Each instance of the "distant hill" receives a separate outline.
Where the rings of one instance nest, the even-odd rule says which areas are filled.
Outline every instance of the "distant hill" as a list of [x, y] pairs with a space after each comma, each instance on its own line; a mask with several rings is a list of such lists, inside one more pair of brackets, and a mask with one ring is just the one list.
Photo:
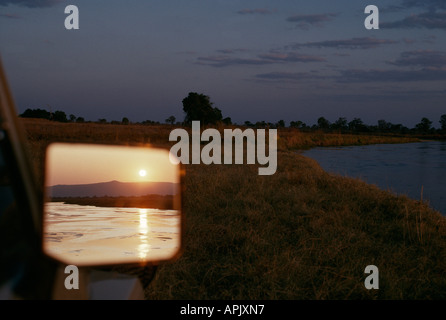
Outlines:
[[141, 196], [150, 194], [167, 195], [173, 195], [179, 193], [179, 184], [166, 182], [143, 182], [127, 183], [116, 181], [112, 181], [108, 182], [88, 184], [70, 185], [58, 185], [47, 187], [47, 192], [50, 197], [101, 197], [106, 196], [113, 197], [124, 196], [122, 197]]

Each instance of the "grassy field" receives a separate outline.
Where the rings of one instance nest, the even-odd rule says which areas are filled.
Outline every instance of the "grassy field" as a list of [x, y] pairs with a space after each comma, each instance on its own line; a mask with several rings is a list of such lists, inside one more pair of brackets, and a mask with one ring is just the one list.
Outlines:
[[[446, 299], [446, 218], [422, 202], [394, 195], [358, 180], [327, 174], [315, 161], [295, 153], [295, 149], [317, 146], [409, 142], [411, 138], [308, 133], [285, 129], [278, 131], [278, 170], [273, 176], [258, 176], [256, 165], [186, 165], [184, 204], [185, 230], [185, 246], [183, 255], [177, 260], [160, 266], [153, 282], [145, 290], [147, 299]], [[169, 146], [168, 135], [172, 126], [150, 126], [82, 124], [63, 124], [24, 119], [30, 142], [30, 149], [37, 169], [42, 170], [45, 146], [51, 141], [90, 141], [114, 143], [148, 143]], [[379, 269], [379, 290], [367, 290], [364, 285], [365, 276], [364, 270], [367, 265], [376, 265]]]

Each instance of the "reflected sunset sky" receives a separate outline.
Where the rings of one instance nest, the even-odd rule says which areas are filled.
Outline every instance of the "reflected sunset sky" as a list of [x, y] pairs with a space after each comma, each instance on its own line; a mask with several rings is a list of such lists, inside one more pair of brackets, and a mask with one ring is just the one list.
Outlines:
[[64, 144], [59, 143], [49, 146], [47, 153], [47, 161], [46, 186], [63, 185], [85, 184], [114, 181], [125, 182], [168, 182], [179, 183], [179, 167], [169, 162], [169, 150], [135, 147], [79, 144]]

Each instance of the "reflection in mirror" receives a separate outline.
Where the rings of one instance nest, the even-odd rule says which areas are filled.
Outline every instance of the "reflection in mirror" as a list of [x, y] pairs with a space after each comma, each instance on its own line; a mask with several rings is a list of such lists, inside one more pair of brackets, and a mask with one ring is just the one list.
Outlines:
[[46, 197], [44, 208], [44, 225], [43, 249], [46, 254], [60, 261], [78, 266], [157, 262], [172, 259], [178, 254], [181, 246], [181, 187], [180, 166], [169, 161], [169, 150], [141, 147], [56, 143], [48, 147], [46, 157], [45, 185]]

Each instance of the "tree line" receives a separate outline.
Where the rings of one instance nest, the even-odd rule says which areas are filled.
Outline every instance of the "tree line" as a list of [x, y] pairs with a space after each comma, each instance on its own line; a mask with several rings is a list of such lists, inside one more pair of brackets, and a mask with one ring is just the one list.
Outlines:
[[[23, 113], [19, 114], [19, 117], [26, 118], [33, 118], [44, 119], [52, 121], [60, 122], [64, 123], [73, 122], [79, 123], [90, 122], [92, 121], [86, 121], [84, 117], [78, 117], [73, 114], [67, 115], [65, 112], [58, 110], [51, 112], [44, 109], [36, 108], [38, 109], [33, 109], [27, 108]], [[98, 123], [125, 124], [123, 125], [130, 124], [128, 117], [123, 117], [121, 121], [114, 120], [109, 122], [105, 118], [101, 118], [94, 122]]]
[[36, 108], [38, 109], [32, 109], [28, 108], [21, 114], [19, 114], [20, 117], [25, 118], [34, 118], [45, 119], [53, 121], [62, 122], [85, 122], [85, 119], [82, 117], [77, 117], [71, 113], [68, 117], [65, 112], [58, 110], [51, 112], [44, 109]]
[[[344, 117], [339, 117], [336, 121], [331, 122], [324, 117], [319, 117], [316, 124], [308, 125], [302, 121], [298, 120], [292, 121], [287, 125], [283, 119], [276, 122], [256, 121], [258, 122], [245, 121], [242, 126], [254, 128], [294, 128], [303, 131], [313, 131], [317, 130], [326, 132], [357, 133], [380, 133], [403, 134], [446, 134], [446, 113], [439, 118], [440, 128], [436, 129], [433, 125], [434, 122], [424, 116], [413, 128], [409, 128], [401, 124], [396, 124], [383, 120], [379, 120], [376, 125], [370, 125], [366, 124], [359, 118], [355, 118], [349, 121]], [[166, 124], [175, 125], [189, 125], [192, 121], [197, 120], [206, 125], [215, 125], [219, 124], [232, 125], [238, 125], [233, 123], [230, 117], [223, 118], [222, 111], [218, 108], [214, 107], [209, 96], [195, 92], [191, 92], [182, 101], [185, 117], [183, 122], [177, 122], [175, 116], [170, 116], [164, 120]], [[85, 119], [71, 114], [67, 116], [63, 111], [50, 112], [43, 109], [28, 109], [18, 116], [26, 118], [41, 118], [61, 122], [71, 122], [84, 123]], [[102, 123], [121, 124], [126, 125], [130, 123], [128, 117], [123, 117], [121, 121], [113, 121], [109, 122], [105, 119], [98, 119], [95, 123]], [[157, 125], [162, 124], [158, 121], [146, 120], [138, 123], [144, 125]]]
[[[327, 132], [344, 132], [369, 133], [418, 134], [446, 134], [446, 113], [440, 117], [440, 129], [434, 129], [432, 121], [425, 117], [413, 128], [409, 128], [400, 124], [394, 124], [385, 120], [379, 120], [377, 125], [367, 125], [359, 118], [355, 118], [349, 122], [346, 117], [341, 117], [332, 123], [324, 117], [319, 117], [316, 124], [310, 126], [299, 120], [291, 121], [287, 127], [294, 128], [304, 131], [308, 131], [321, 130]], [[207, 124], [212, 124], [223, 123], [228, 125], [233, 124], [230, 117], [223, 118], [221, 110], [214, 107], [208, 96], [194, 92], [190, 92], [188, 96], [182, 100], [183, 110], [186, 114], [184, 123], [188, 124], [193, 120], [198, 120], [202, 123]], [[244, 126], [256, 128], [285, 128], [286, 124], [284, 120], [280, 120], [274, 123], [264, 121], [260, 121], [253, 123], [249, 121], [244, 121]], [[175, 119], [172, 115], [165, 121], [173, 123]]]
[[[349, 122], [346, 117], [340, 117], [333, 123], [323, 117], [319, 117], [316, 124], [309, 126], [301, 121], [291, 121], [288, 127], [299, 129], [303, 131], [308, 131], [321, 130], [327, 132], [343, 132], [372, 133], [382, 133], [405, 134], [446, 134], [446, 113], [439, 118], [440, 128], [436, 129], [433, 125], [433, 121], [425, 117], [421, 118], [420, 122], [416, 124], [413, 128], [409, 128], [401, 124], [395, 124], [382, 119], [377, 121], [377, 125], [369, 125], [365, 123], [359, 118], [355, 118]], [[281, 120], [274, 126], [279, 127], [285, 127], [285, 121]]]

